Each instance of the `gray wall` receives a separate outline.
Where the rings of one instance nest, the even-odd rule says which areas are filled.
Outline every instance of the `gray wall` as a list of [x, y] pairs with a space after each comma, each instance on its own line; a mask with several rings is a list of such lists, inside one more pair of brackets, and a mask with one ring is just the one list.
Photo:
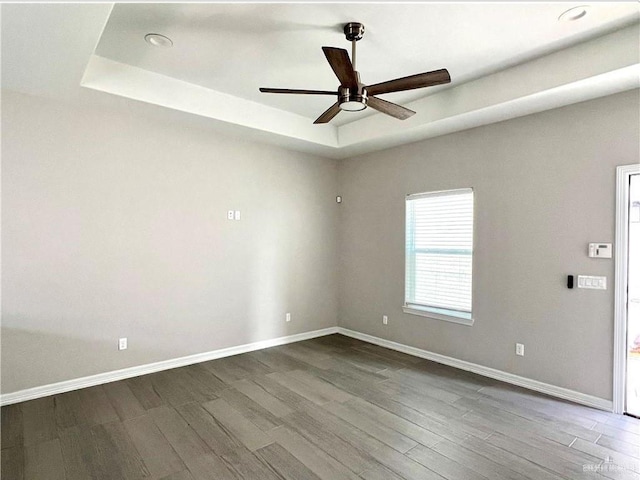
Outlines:
[[[2, 393], [117, 369], [337, 325], [605, 398], [611, 399], [613, 312], [613, 261], [586, 258], [587, 242], [614, 242], [615, 166], [639, 162], [638, 90], [339, 162], [254, 143], [243, 143], [202, 130], [111, 109], [77, 107], [3, 91], [2, 120]], [[404, 273], [404, 194], [470, 186], [476, 190], [476, 229], [474, 292], [475, 326], [467, 327], [402, 313]], [[610, 283], [607, 292], [565, 289], [567, 273], [606, 275]], [[227, 209], [242, 210], [242, 221], [231, 222], [225, 219]], [[117, 352], [117, 338], [128, 336], [130, 349]], [[514, 356], [515, 341], [526, 344], [526, 357]], [[339, 192], [345, 200], [339, 207], [333, 199]], [[382, 326], [381, 315], [389, 314], [389, 326]], [[290, 324], [283, 322], [287, 310], [294, 316]]]
[[[337, 162], [260, 144], [242, 143], [204, 131], [101, 108], [82, 108], [3, 91], [2, 108], [2, 393], [117, 369], [337, 325], [336, 259], [337, 205]], [[243, 212], [240, 222], [225, 220], [229, 208]], [[130, 349], [118, 352], [117, 338], [127, 336]], [[284, 323], [285, 312], [292, 312], [292, 323]]]
[[[613, 297], [614, 260], [588, 259], [586, 252], [588, 242], [614, 242], [615, 192], [615, 166], [639, 162], [639, 99], [637, 90], [367, 155], [339, 163], [339, 177], [342, 195], [339, 261], [339, 325], [351, 329], [611, 400], [612, 396]], [[404, 202], [405, 194], [473, 186], [475, 192], [474, 325], [469, 327], [402, 313], [404, 286]], [[609, 283], [608, 291], [566, 289], [566, 274], [606, 275]], [[515, 342], [525, 343], [525, 357], [515, 357]], [[389, 314], [389, 325], [382, 325], [382, 314]]]

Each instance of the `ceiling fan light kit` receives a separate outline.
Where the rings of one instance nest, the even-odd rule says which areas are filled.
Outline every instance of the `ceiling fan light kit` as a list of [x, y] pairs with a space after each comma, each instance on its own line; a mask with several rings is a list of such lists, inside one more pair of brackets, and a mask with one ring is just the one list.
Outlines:
[[346, 39], [352, 43], [352, 53], [350, 59], [347, 50], [333, 47], [322, 47], [323, 52], [340, 83], [337, 92], [321, 90], [303, 90], [272, 88], [259, 88], [264, 93], [330, 95], [337, 95], [337, 101], [315, 120], [315, 124], [327, 123], [341, 111], [361, 111], [368, 107], [401, 120], [411, 117], [415, 112], [399, 105], [380, 99], [373, 95], [402, 91], [450, 83], [450, 75], [446, 69], [442, 69], [392, 80], [368, 86], [361, 82], [359, 73], [356, 69], [356, 42], [362, 39], [365, 31], [364, 25], [357, 22], [351, 22], [344, 25], [344, 32]]
[[341, 86], [339, 89], [339, 98], [338, 103], [341, 110], [350, 111], [359, 111], [365, 109], [367, 105], [367, 99], [368, 95], [365, 87], [358, 91], [352, 91], [350, 88]]

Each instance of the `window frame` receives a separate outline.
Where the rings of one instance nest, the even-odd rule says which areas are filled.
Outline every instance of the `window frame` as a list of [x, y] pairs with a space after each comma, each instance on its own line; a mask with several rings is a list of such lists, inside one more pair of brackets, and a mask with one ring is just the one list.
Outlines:
[[[472, 326], [474, 322], [473, 301], [473, 273], [475, 269], [473, 268], [474, 258], [476, 213], [475, 202], [475, 190], [471, 187], [466, 187], [447, 190], [411, 194], [407, 194], [405, 198], [405, 242], [404, 246], [405, 260], [405, 280], [404, 302], [402, 308], [404, 313], [445, 321], [468, 326]], [[408, 256], [408, 235], [410, 234], [408, 221], [408, 209], [409, 201], [427, 197], [442, 196], [466, 192], [471, 193], [472, 197], [472, 222], [471, 255], [472, 272], [471, 283], [471, 307], [470, 312], [460, 312], [453, 310], [411, 303], [407, 301], [407, 296], [409, 285], [407, 281], [407, 271], [409, 267]]]

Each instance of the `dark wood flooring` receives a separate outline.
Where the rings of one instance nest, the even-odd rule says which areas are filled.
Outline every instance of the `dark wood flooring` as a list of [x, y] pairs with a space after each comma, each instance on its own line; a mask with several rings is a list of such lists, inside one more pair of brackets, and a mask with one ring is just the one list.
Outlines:
[[286, 480], [414, 480], [473, 480], [640, 479], [640, 421], [576, 405], [339, 335], [325, 337], [194, 365], [8, 406], [2, 409], [2, 480], [112, 479], [217, 480], [235, 479]]

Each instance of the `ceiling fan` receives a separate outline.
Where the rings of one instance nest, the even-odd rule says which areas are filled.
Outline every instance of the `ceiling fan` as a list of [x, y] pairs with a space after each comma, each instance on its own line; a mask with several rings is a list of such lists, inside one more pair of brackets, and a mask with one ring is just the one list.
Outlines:
[[337, 91], [266, 88], [258, 89], [264, 93], [323, 95], [334, 95], [338, 97], [337, 101], [315, 120], [314, 124], [328, 123], [332, 119], [342, 110], [349, 111], [359, 111], [364, 109], [368, 106], [380, 112], [402, 120], [409, 118], [417, 112], [376, 97], [375, 95], [408, 90], [449, 83], [451, 79], [447, 69], [442, 69], [400, 78], [372, 85], [366, 85], [361, 83], [359, 74], [356, 70], [356, 42], [363, 37], [365, 29], [363, 23], [351, 22], [344, 25], [344, 32], [347, 40], [352, 42], [352, 55], [350, 60], [347, 50], [333, 47], [321, 47], [330, 65], [340, 82], [340, 86]]

